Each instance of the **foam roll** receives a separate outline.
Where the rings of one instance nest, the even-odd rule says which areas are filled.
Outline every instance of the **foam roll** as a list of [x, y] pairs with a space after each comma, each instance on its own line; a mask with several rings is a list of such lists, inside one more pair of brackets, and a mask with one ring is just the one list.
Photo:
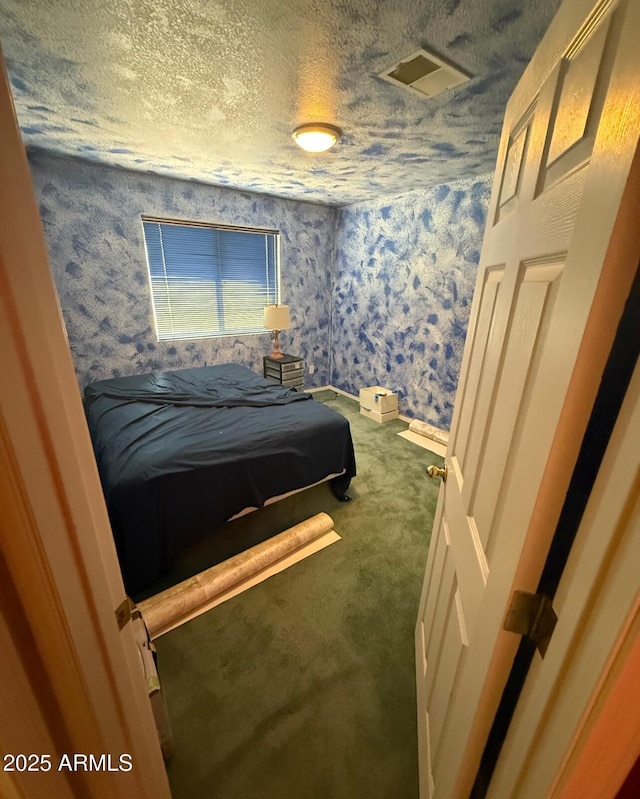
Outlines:
[[446, 446], [449, 438], [448, 432], [440, 430], [440, 429], [423, 421], [414, 419], [410, 424], [408, 430], [422, 436], [433, 440]]
[[221, 563], [214, 566], [138, 604], [151, 638], [155, 638], [203, 612], [222, 595], [275, 564], [307, 544], [333, 530], [334, 522], [328, 514], [322, 512]]

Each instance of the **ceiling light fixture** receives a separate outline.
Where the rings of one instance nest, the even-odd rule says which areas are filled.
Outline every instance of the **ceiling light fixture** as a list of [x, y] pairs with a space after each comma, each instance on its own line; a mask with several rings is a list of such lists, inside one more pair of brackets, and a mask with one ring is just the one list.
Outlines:
[[299, 126], [293, 133], [292, 137], [297, 144], [303, 149], [309, 152], [322, 152], [328, 150], [340, 140], [341, 132], [339, 128], [325, 123], [312, 123]]

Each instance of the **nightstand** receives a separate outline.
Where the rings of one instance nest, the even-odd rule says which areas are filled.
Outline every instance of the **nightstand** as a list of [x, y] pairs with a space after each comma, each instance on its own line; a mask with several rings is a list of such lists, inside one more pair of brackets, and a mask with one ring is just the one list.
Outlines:
[[296, 356], [283, 353], [283, 357], [278, 359], [268, 356], [263, 356], [263, 373], [265, 377], [279, 383], [299, 390], [303, 390], [304, 374], [304, 360]]

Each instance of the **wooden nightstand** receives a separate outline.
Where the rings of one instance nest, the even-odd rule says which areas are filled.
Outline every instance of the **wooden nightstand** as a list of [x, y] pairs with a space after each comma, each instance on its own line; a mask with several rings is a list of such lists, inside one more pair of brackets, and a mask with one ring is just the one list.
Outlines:
[[296, 356], [283, 353], [283, 357], [278, 359], [267, 356], [263, 356], [263, 373], [265, 377], [282, 384], [299, 390], [303, 390], [304, 374], [304, 360]]

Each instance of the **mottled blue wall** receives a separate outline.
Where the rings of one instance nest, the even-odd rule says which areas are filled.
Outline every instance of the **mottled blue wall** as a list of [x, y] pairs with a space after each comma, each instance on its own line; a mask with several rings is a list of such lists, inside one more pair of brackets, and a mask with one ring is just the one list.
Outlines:
[[331, 383], [356, 395], [362, 386], [377, 385], [400, 391], [399, 411], [449, 430], [491, 188], [490, 176], [415, 191], [396, 197], [359, 204], [341, 209], [337, 221], [335, 276], [332, 333], [333, 364]]
[[36, 152], [29, 156], [53, 271], [80, 385], [106, 377], [235, 361], [261, 372], [263, 355], [272, 349], [268, 334], [159, 343], [155, 336], [140, 215], [279, 229], [281, 236], [282, 302], [290, 305], [294, 328], [281, 334], [281, 348], [315, 363], [316, 373], [306, 378], [305, 386], [327, 385], [329, 379], [331, 274], [336, 210], [330, 208], [90, 164], [74, 158], [59, 158]]
[[305, 377], [307, 387], [331, 384], [356, 394], [362, 386], [379, 384], [400, 391], [400, 412], [449, 429], [490, 191], [490, 177], [466, 180], [376, 201], [335, 209], [91, 164], [80, 160], [33, 152], [30, 161], [54, 275], [80, 384], [113, 376], [234, 361], [261, 371], [262, 356], [271, 349], [268, 334], [158, 343], [155, 339], [140, 215], [280, 229], [281, 238], [282, 300], [291, 306], [294, 329], [282, 333], [282, 349], [300, 355], [316, 367], [315, 375]]

